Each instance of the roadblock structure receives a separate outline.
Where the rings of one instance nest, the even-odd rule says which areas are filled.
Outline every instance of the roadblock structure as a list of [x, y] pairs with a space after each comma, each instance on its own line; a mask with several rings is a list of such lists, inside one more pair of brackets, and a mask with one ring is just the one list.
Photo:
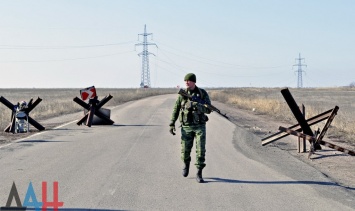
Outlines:
[[[111, 110], [102, 108], [102, 106], [108, 102], [112, 97], [109, 93], [109, 95], [104, 97], [101, 101], [98, 100], [98, 96], [96, 95], [96, 91], [94, 86], [81, 90], [80, 91], [80, 92], [82, 99], [76, 97], [72, 100], [77, 103], [85, 109], [84, 112], [85, 115], [77, 122], [77, 125], [81, 125], [84, 124], [89, 127], [96, 124], [101, 124], [110, 125], [115, 124], [113, 123], [115, 122], [110, 119], [110, 111]], [[88, 98], [88, 103], [83, 100], [87, 100]], [[95, 116], [99, 117], [97, 118], [99, 119], [95, 119]]]
[[33, 99], [34, 98], [30, 99], [29, 103], [24, 106], [19, 103], [15, 105], [10, 102], [5, 98], [2, 95], [0, 98], [0, 102], [2, 103], [12, 111], [10, 124], [3, 130], [6, 132], [17, 133], [24, 132], [28, 132], [29, 130], [29, 123], [40, 131], [45, 130], [45, 127], [44, 127], [32, 118], [30, 117], [30, 113], [42, 100], [42, 99], [38, 97], [33, 103]]
[[[317, 115], [306, 120], [304, 116], [298, 106], [288, 89], [282, 89], [281, 92], [292, 112], [296, 119], [298, 123], [288, 128], [280, 126], [279, 129], [280, 131], [272, 135], [262, 139], [262, 147], [268, 144], [290, 135], [296, 136], [300, 139], [301, 138], [308, 140], [311, 146], [310, 147], [308, 158], [317, 150], [322, 149], [320, 145], [323, 145], [353, 156], [355, 156], [355, 152], [344, 148], [323, 140], [324, 137], [327, 131], [336, 115], [340, 107], [336, 106], [334, 108]], [[320, 122], [326, 120], [326, 123], [322, 130], [319, 129], [313, 133], [312, 129], [309, 127]]]

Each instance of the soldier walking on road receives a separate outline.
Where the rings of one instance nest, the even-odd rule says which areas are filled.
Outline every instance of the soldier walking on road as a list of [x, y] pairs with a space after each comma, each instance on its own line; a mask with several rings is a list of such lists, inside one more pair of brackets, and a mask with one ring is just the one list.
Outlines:
[[[206, 140], [206, 122], [208, 121], [208, 117], [204, 114], [208, 114], [212, 111], [199, 103], [191, 101], [186, 97], [179, 95], [175, 103], [173, 111], [171, 118], [170, 129], [170, 133], [174, 135], [175, 127], [175, 123], [178, 118], [181, 124], [181, 158], [184, 163], [184, 167], [182, 173], [184, 177], [188, 177], [191, 158], [191, 150], [193, 146], [194, 140], [196, 141], [196, 158], [197, 176], [196, 178], [197, 182], [202, 183], [204, 182], [202, 175], [202, 169], [206, 166], [205, 161], [205, 156], [206, 148], [205, 150]], [[196, 74], [190, 73], [185, 76], [184, 80], [186, 85], [186, 90], [190, 95], [195, 96], [205, 101], [209, 106], [211, 102], [207, 93], [204, 89], [198, 88], [195, 83], [196, 83]]]

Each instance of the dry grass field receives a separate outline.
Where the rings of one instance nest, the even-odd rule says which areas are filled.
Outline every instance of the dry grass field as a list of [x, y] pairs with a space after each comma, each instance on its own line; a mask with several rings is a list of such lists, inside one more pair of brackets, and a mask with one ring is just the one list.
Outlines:
[[[327, 134], [329, 138], [337, 139], [338, 141], [342, 141], [355, 145], [355, 88], [304, 88], [302, 89], [289, 89], [291, 93], [298, 105], [304, 105], [306, 109], [306, 118], [311, 117], [333, 108], [339, 105], [339, 110]], [[272, 117], [278, 120], [285, 121], [291, 124], [297, 124], [296, 120], [288, 106], [281, 93], [282, 88], [225, 88], [227, 89], [211, 90], [209, 91], [211, 99], [239, 108], [248, 110], [252, 110], [257, 114], [264, 114]], [[320, 124], [316, 124], [318, 125], [312, 126], [312, 130], [316, 130], [319, 127], [324, 127]]]
[[[72, 113], [83, 110], [81, 106], [74, 102], [73, 99], [76, 96], [80, 98], [80, 93], [79, 89], [0, 89], [0, 96], [4, 97], [9, 101], [14, 104], [20, 101], [25, 100], [27, 103], [32, 97], [35, 101], [39, 96], [43, 101], [31, 111], [30, 116], [37, 120], [39, 120], [66, 114]], [[112, 106], [122, 104], [122, 103], [138, 99], [155, 95], [177, 93], [177, 89], [156, 89], [152, 88], [148, 89], [103, 89], [97, 88], [96, 90], [99, 100], [110, 94], [114, 97], [104, 106]], [[0, 129], [1, 131], [10, 123], [11, 111], [6, 106], [0, 103]]]

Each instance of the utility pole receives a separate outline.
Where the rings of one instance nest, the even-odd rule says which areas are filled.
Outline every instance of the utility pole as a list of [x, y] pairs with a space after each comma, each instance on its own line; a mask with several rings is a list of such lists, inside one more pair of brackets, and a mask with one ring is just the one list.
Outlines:
[[138, 34], [138, 42], [139, 40], [139, 35], [143, 36], [143, 42], [134, 45], [136, 46], [141, 45], [143, 46], [143, 51], [137, 55], [142, 56], [142, 65], [141, 80], [140, 87], [143, 88], [147, 88], [151, 87], [150, 82], [150, 78], [149, 59], [149, 55], [151, 54], [155, 56], [153, 53], [148, 52], [148, 45], [155, 45], [157, 48], [157, 46], [155, 43], [151, 43], [147, 42], [147, 37], [150, 35], [152, 35], [152, 33], [147, 33], [146, 30], [146, 24], [144, 27], [144, 33]]
[[302, 66], [308, 67], [306, 66], [308, 65], [302, 64], [302, 59], [305, 63], [305, 59], [303, 58], [301, 58], [300, 52], [299, 54], [299, 58], [296, 58], [296, 62], [298, 59], [298, 64], [293, 65], [293, 66], [297, 66], [298, 68], [295, 72], [299, 73], [298, 74], [298, 79], [297, 88], [302, 88], [303, 86], [302, 73], [304, 72], [306, 72], [302, 70]]

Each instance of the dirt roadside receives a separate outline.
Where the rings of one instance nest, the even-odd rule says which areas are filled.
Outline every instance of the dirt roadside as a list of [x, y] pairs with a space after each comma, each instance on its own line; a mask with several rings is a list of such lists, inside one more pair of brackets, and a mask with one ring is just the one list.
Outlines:
[[[288, 153], [307, 164], [312, 166], [330, 178], [335, 182], [345, 187], [355, 190], [355, 157], [348, 155], [342, 153], [324, 146], [322, 150], [317, 152], [311, 156], [312, 160], [308, 159], [308, 153], [298, 153], [297, 144], [297, 138], [293, 136], [289, 136], [265, 146], [263, 147], [277, 147], [288, 152]], [[232, 122], [238, 126], [244, 128], [249, 131], [260, 137], [260, 146], [261, 144], [261, 139], [278, 132], [279, 126], [291, 126], [287, 123], [276, 121], [265, 115], [258, 115], [256, 112], [243, 110], [236, 108], [217, 102], [213, 102], [214, 105], [227, 114]], [[77, 120], [82, 117], [83, 113], [78, 111], [77, 113], [70, 114], [43, 120], [36, 120], [45, 126], [46, 130], [50, 130], [63, 124]], [[13, 141], [38, 133], [38, 131], [32, 127], [31, 133], [23, 134], [15, 134], [0, 132], [0, 146], [8, 144]], [[336, 144], [351, 150], [355, 150], [355, 146], [353, 146], [338, 142], [334, 142]], [[309, 143], [307, 146], [307, 152], [309, 149]]]
[[[308, 159], [309, 142], [307, 142], [307, 153], [298, 153], [297, 137], [293, 136], [288, 136], [262, 147], [277, 147], [288, 152], [288, 153], [307, 164], [312, 166], [337, 183], [342, 186], [347, 187], [350, 189], [355, 190], [355, 157], [343, 153], [324, 146], [322, 146], [322, 150], [318, 151]], [[260, 137], [260, 146], [261, 144], [261, 139], [269, 136], [279, 131], [279, 126], [289, 127], [292, 126], [288, 123], [277, 121], [265, 115], [258, 115], [256, 112], [243, 110], [236, 108], [217, 102], [213, 102], [214, 105], [229, 116], [231, 121], [238, 126], [244, 128], [249, 131]], [[323, 139], [350, 150], [355, 150], [355, 146], [350, 145], [325, 138]]]

